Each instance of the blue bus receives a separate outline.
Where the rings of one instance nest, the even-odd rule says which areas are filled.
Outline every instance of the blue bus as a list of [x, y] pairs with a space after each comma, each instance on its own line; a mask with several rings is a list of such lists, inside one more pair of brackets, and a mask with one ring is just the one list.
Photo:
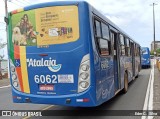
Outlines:
[[142, 47], [141, 50], [141, 63], [142, 67], [148, 67], [148, 69], [151, 65], [150, 56], [150, 51], [148, 47]]
[[136, 42], [107, 18], [86, 2], [78, 1], [64, 2], [53, 2], [43, 3], [26, 7], [10, 12], [8, 16], [9, 23], [8, 27], [9, 31], [9, 39], [8, 46], [10, 65], [10, 73], [11, 77], [10, 80], [12, 88], [13, 103], [26, 103], [49, 104], [84, 107], [88, 107], [97, 106], [109, 100], [121, 91], [126, 93], [128, 89], [128, 83], [135, 79], [138, 75], [141, 68], [140, 59], [140, 45]]

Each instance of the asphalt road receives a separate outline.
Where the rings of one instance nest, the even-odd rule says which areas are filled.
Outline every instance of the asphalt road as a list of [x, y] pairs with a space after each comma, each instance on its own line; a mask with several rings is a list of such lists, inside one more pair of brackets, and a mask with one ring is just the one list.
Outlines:
[[[92, 108], [76, 108], [72, 107], [56, 106], [43, 105], [35, 104], [14, 104], [12, 101], [11, 93], [11, 89], [9, 88], [0, 89], [0, 110], [41, 110], [45, 108], [45, 110], [68, 110], [68, 111], [75, 110], [92, 110], [89, 115], [91, 115], [97, 113], [97, 110], [142, 110], [143, 108], [145, 97], [149, 79], [151, 69], [142, 69], [140, 73], [138, 78], [133, 81], [129, 84], [129, 88], [127, 93], [125, 94], [119, 94], [115, 97], [109, 101], [105, 103], [100, 106]], [[115, 116], [89, 116], [85, 117], [82, 117], [87, 119], [91, 118], [96, 119], [94, 118], [101, 119], [139, 119], [142, 117], [138, 116], [131, 117], [127, 117], [121, 116], [123, 117], [117, 116], [119, 117]], [[32, 117], [28, 119], [40, 119], [44, 118], [51, 119], [57, 118], [55, 119], [77, 119], [82, 118], [81, 113], [81, 111], [79, 111], [80, 115], [75, 117], [63, 116], [63, 115], [51, 117]], [[104, 112], [107, 114], [107, 111]], [[47, 106], [48, 108], [48, 109], [46, 108]]]
[[42, 109], [47, 106], [49, 105], [32, 104], [18, 103], [13, 103], [12, 101], [11, 88], [9, 87], [10, 88], [6, 88], [0, 89], [0, 110], [37, 110]]
[[[90, 115], [97, 113], [97, 110], [101, 110], [105, 111], [102, 113], [106, 113], [106, 115], [107, 115], [108, 112], [103, 110], [143, 110], [144, 102], [149, 79], [151, 69], [142, 69], [140, 73], [138, 78], [133, 81], [129, 84], [129, 88], [127, 93], [125, 94], [120, 93], [115, 97], [109, 101], [105, 103], [100, 106], [92, 108], [85, 108], [85, 112], [87, 110], [88, 110]], [[48, 109], [49, 110], [66, 110], [70, 111], [73, 110], [77, 110], [79, 113], [79, 116], [73, 117], [75, 116], [63, 116], [63, 115], [51, 117], [45, 117], [47, 119], [76, 119], [81, 119], [82, 118], [81, 114], [82, 116], [83, 111], [80, 110], [84, 110], [84, 108], [65, 107], [63, 107], [65, 106], [54, 106]], [[131, 116], [133, 117], [125, 116], [126, 117], [122, 116], [86, 116], [88, 117], [83, 117], [83, 118], [90, 119], [127, 119], [141, 119], [141, 116]], [[33, 117], [29, 119], [40, 119], [45, 118], [43, 117], [39, 118], [41, 117], [35, 118], [37, 117]], [[93, 111], [90, 111], [91, 110]]]
[[[22, 104], [18, 103], [13, 103], [12, 100], [11, 87], [7, 87], [9, 88], [0, 88], [0, 110], [41, 110], [45, 108], [45, 107], [49, 105], [44, 105], [36, 104], [38, 105], [34, 104], [30, 104], [20, 103]], [[2, 118], [7, 119], [19, 119], [23, 117], [11, 117], [13, 118], [9, 117], [0, 117], [0, 119]]]

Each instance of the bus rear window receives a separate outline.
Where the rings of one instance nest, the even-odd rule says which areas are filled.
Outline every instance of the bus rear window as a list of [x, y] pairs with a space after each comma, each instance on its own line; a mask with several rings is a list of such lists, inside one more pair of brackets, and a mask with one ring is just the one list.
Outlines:
[[26, 46], [39, 46], [56, 44], [60, 44], [72, 42], [78, 40], [79, 36], [79, 30], [78, 11], [78, 7], [76, 6], [55, 6], [51, 7], [48, 7], [35, 9], [27, 11], [20, 12], [15, 14], [12, 14], [11, 18], [12, 24], [12, 41], [15, 45]]
[[148, 54], [148, 53], [146, 49], [142, 49], [142, 54]]

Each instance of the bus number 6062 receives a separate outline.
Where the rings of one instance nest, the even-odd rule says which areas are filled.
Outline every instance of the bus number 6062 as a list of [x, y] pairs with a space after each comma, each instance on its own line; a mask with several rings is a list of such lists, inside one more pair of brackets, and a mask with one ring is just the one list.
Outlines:
[[48, 75], [44, 76], [46, 75], [42, 75], [38, 76], [40, 75], [35, 75], [34, 78], [35, 83], [44, 83], [42, 84], [47, 83], [57, 83], [57, 76], [55, 75]]

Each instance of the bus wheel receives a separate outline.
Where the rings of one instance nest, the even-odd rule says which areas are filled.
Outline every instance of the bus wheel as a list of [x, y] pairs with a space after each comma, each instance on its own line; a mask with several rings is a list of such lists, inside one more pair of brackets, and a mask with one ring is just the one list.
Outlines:
[[138, 78], [139, 74], [140, 73], [138, 73], [135, 78]]
[[126, 93], [128, 90], [128, 76], [126, 72], [124, 75], [124, 86], [123, 93]]

